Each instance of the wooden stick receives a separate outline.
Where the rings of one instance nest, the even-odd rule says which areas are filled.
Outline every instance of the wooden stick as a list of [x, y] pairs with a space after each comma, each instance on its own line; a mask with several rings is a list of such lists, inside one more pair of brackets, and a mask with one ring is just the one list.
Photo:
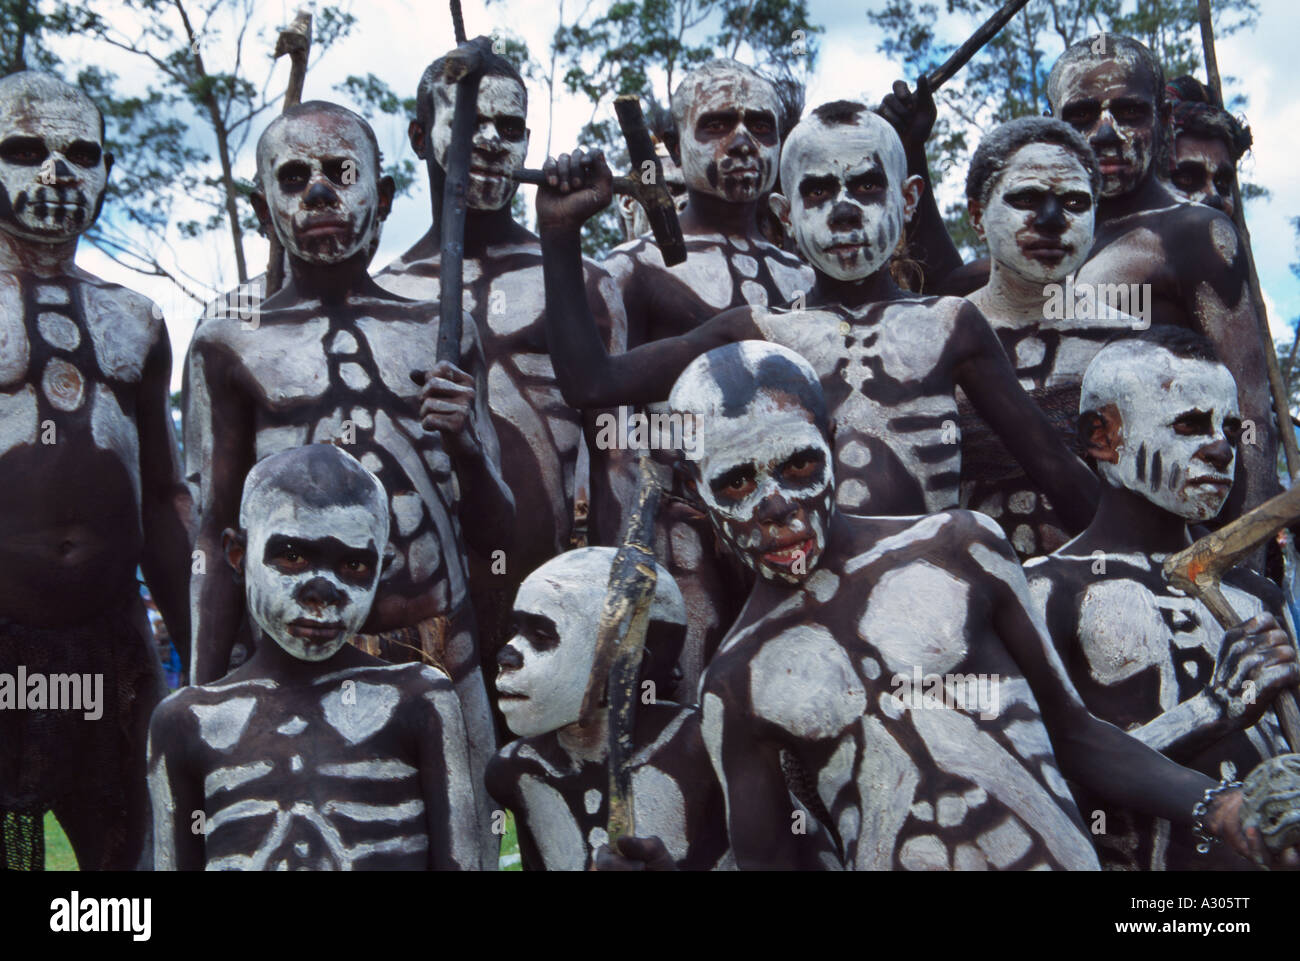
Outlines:
[[[1254, 259], [1249, 231], [1245, 223], [1244, 208], [1234, 163], [1232, 173], [1234, 208], [1233, 219], [1241, 239], [1247, 261], [1250, 293], [1254, 303], [1260, 338], [1263, 343], [1270, 386], [1288, 473], [1293, 480], [1300, 474], [1300, 448], [1290, 424], [1289, 394], [1280, 370], [1268, 322], [1266, 309]], [[1198, 12], [1208, 80], [1212, 94], [1220, 107], [1225, 107], [1217, 58], [1209, 0], [1198, 0]]]
[[[291, 24], [279, 33], [274, 51], [273, 60], [287, 54], [290, 59], [290, 74], [281, 113], [301, 103], [312, 36], [312, 13], [304, 8], [300, 8]], [[263, 297], [268, 298], [283, 286], [285, 264], [283, 247], [273, 227], [269, 232], [269, 252]]]

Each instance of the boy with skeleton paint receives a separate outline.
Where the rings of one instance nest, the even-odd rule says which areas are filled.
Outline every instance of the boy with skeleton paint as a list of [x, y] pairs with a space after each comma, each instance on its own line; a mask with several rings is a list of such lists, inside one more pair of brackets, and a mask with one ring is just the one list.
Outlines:
[[183, 688], [158, 706], [149, 729], [149, 785], [153, 806], [156, 867], [163, 870], [295, 870], [472, 869], [479, 865], [480, 836], [468, 744], [457, 696], [446, 676], [420, 663], [389, 665], [348, 644], [367, 619], [379, 587], [389, 535], [388, 493], [354, 457], [329, 444], [315, 444], [270, 455], [252, 467], [243, 486], [238, 530], [225, 529], [222, 538], [225, 559], [244, 583], [249, 611], [260, 635], [252, 658], [218, 683]]
[[[214, 317], [198, 329], [190, 349], [190, 393], [187, 417], [205, 464], [198, 547], [208, 559], [219, 556], [221, 532], [235, 521], [243, 479], [253, 464], [271, 454], [318, 441], [339, 441], [384, 483], [390, 501], [392, 557], [383, 572], [375, 601], [354, 643], [389, 661], [423, 661], [447, 671], [456, 688], [470, 739], [474, 787], [486, 822], [489, 804], [480, 779], [496, 743], [480, 665], [476, 629], [467, 589], [466, 539], [486, 553], [510, 542], [514, 514], [512, 495], [500, 476], [498, 447], [486, 400], [486, 374], [477, 328], [467, 317], [463, 328], [460, 367], [436, 360], [438, 305], [404, 299], [378, 287], [367, 273], [371, 236], [390, 209], [394, 183], [381, 175], [374, 133], [363, 119], [338, 105], [315, 101], [293, 107], [271, 123], [258, 141], [258, 167], [265, 194], [252, 197], [260, 217], [281, 237], [291, 273], [283, 288], [263, 304], [252, 325], [235, 317]], [[209, 562], [207, 572], [193, 577], [196, 618], [195, 681], [212, 681], [224, 674], [242, 610], [241, 593], [226, 571]], [[495, 867], [497, 837], [481, 838], [484, 866]]]
[[[1001, 125], [981, 140], [968, 171], [966, 191], [972, 226], [988, 245], [992, 262], [987, 284], [967, 296], [989, 321], [1026, 390], [1049, 419], [1062, 442], [1074, 450], [1079, 387], [1087, 363], [1109, 339], [1141, 329], [1145, 323], [1102, 302], [1085, 311], [1054, 311], [1052, 306], [1091, 247], [1094, 210], [1101, 180], [1095, 156], [1086, 141], [1068, 125], [1051, 118], [1025, 117]], [[1069, 539], [1050, 501], [1035, 487], [964, 397], [959, 398], [963, 446], [961, 504], [995, 518], [1022, 559], [1051, 551]]]
[[[1068, 777], [1120, 803], [1188, 825], [1212, 779], [1183, 768], [1086, 712], [1031, 605], [1021, 564], [995, 525], [981, 514], [954, 510], [917, 518], [855, 516], [836, 510], [830, 415], [816, 373], [804, 359], [777, 344], [742, 342], [713, 350], [691, 363], [671, 391], [672, 411], [698, 419], [701, 441], [687, 469], [721, 537], [749, 558], [759, 577], [743, 611], [709, 667], [702, 684], [702, 733], [726, 798], [729, 837], [739, 868], [963, 869], [1096, 869], [1097, 860], [1064, 778]], [[898, 681], [918, 667], [924, 675], [989, 674], [1000, 679], [999, 711], [993, 717], [959, 701], [897, 697]], [[791, 830], [799, 814], [787, 790], [781, 756], [787, 753], [810, 774], [834, 848], [829, 852], [819, 832]], [[1239, 825], [1240, 791], [1232, 789], [1212, 799], [1203, 826], [1238, 851], [1265, 856], [1259, 833]], [[793, 548], [806, 559], [800, 570], [785, 561]], [[1280, 859], [1300, 864], [1294, 849]]]
[[[686, 333], [728, 308], [786, 306], [812, 289], [814, 274], [799, 257], [768, 242], [759, 230], [758, 212], [777, 179], [784, 110], [776, 87], [750, 67], [731, 59], [712, 59], [688, 71], [672, 94], [671, 104], [686, 200], [679, 217], [688, 255], [684, 262], [668, 268], [651, 237], [639, 237], [613, 249], [602, 263], [616, 281], [627, 312], [627, 345], [633, 347]], [[689, 504], [677, 499], [665, 503], [656, 522], [657, 555], [677, 580], [687, 604], [689, 626], [677, 699], [693, 700], [700, 673], [738, 610], [737, 598], [747, 587], [727, 556], [720, 555], [706, 519]], [[599, 304], [588, 296], [588, 303], [599, 312]]]
[[[0, 79], [0, 490], [0, 674], [11, 680], [23, 670], [29, 678], [98, 677], [103, 694], [98, 719], [42, 701], [25, 710], [0, 694], [0, 813], [12, 813], [40, 830], [44, 812], [54, 810], [84, 870], [132, 869], [145, 857], [148, 806], [144, 786], [143, 753], [149, 714], [167, 690], [135, 575], [140, 567], [182, 658], [188, 659], [189, 629], [186, 590], [190, 551], [191, 502], [181, 480], [169, 406], [171, 348], [160, 310], [144, 297], [87, 273], [74, 263], [79, 238], [99, 217], [114, 157], [105, 150], [103, 115], [81, 91], [48, 74], [25, 70]], [[0, 866], [27, 866], [27, 852], [7, 851], [0, 837]]]
[[[501, 473], [517, 504], [513, 545], [500, 544], [489, 554], [470, 553], [470, 588], [487, 658], [508, 639], [508, 606], [525, 574], [572, 545], [576, 496], [587, 502], [589, 538], [603, 544], [617, 537], [620, 507], [611, 488], [611, 458], [620, 457], [618, 451], [602, 451], [594, 444], [596, 411], [578, 412], [565, 405], [556, 384], [546, 344], [540, 246], [537, 237], [513, 219], [511, 204], [518, 186], [511, 175], [524, 165], [529, 141], [526, 88], [514, 65], [491, 51], [490, 37], [472, 40], [485, 64], [477, 98], [478, 120], [471, 146], [464, 244], [464, 306], [477, 325], [487, 367], [488, 403], [501, 451]], [[427, 167], [433, 210], [432, 227], [407, 252], [375, 276], [376, 283], [397, 294], [425, 302], [440, 298], [442, 197], [457, 87], [443, 79], [443, 57], [426, 68], [417, 91], [417, 110], [409, 130], [411, 146]], [[625, 349], [626, 320], [618, 290], [608, 274], [592, 261], [584, 261], [584, 287], [606, 344], [616, 353]]]
[[[1227, 633], [1201, 602], [1166, 584], [1161, 568], [1166, 557], [1188, 545], [1187, 523], [1202, 523], [1218, 515], [1230, 489], [1241, 426], [1235, 382], [1205, 339], [1182, 328], [1155, 327], [1140, 336], [1105, 346], [1086, 369], [1079, 408], [1079, 431], [1106, 482], [1096, 517], [1083, 533], [1051, 555], [1025, 564], [1032, 598], [1088, 710], [1177, 761], [1226, 782], [1242, 778], [1262, 760], [1288, 750], [1269, 706], [1278, 692], [1300, 682], [1294, 645], [1277, 623], [1286, 616], [1280, 590], [1256, 572], [1239, 568], [1226, 575], [1223, 592], [1245, 621]], [[1105, 813], [1107, 829], [1095, 838], [1100, 859], [1108, 867], [1145, 870], [1248, 867], [1236, 854], [1217, 847], [1206, 857], [1195, 854], [1196, 838], [1183, 826], [1100, 803], [1085, 791], [1077, 795], [1084, 809]]]
[[890, 125], [860, 104], [837, 102], [820, 106], [791, 132], [782, 159], [782, 179], [790, 196], [772, 195], [771, 202], [818, 276], [805, 311], [776, 311], [747, 306], [725, 312], [685, 334], [611, 356], [605, 354], [575, 282], [579, 262], [577, 230], [584, 218], [608, 202], [611, 176], [601, 154], [580, 154], [547, 161], [552, 186], [538, 188], [539, 225], [544, 241], [552, 355], [565, 396], [578, 407], [664, 399], [677, 376], [692, 359], [714, 347], [741, 340], [764, 339], [794, 349], [817, 369], [834, 421], [838, 506], [845, 511], [897, 515], [929, 512], [957, 505], [961, 452], [955, 391], [959, 385], [1076, 530], [1090, 519], [1097, 479], [1063, 445], [1046, 418], [1021, 388], [997, 338], [974, 306], [957, 298], [911, 298], [898, 289], [886, 268], [921, 191], [920, 178], [906, 176], [901, 143]]
[[[601, 547], [570, 551], [544, 564], [524, 580], [514, 604], [515, 635], [499, 655], [498, 701], [510, 727], [519, 738], [502, 748], [487, 768], [487, 786], [495, 800], [514, 813], [525, 869], [580, 870], [590, 868], [607, 840], [609, 709], [603, 706], [586, 724], [579, 716], [595, 653], [598, 625], [616, 549]], [[729, 865], [722, 796], [702, 740], [698, 709], [660, 700], [643, 678], [660, 675], [677, 660], [686, 628], [686, 609], [680, 592], [667, 570], [659, 566], [650, 610], [640, 691], [651, 694], [638, 705], [633, 736], [632, 813], [639, 835], [658, 837], [665, 846], [671, 867], [703, 871]]]

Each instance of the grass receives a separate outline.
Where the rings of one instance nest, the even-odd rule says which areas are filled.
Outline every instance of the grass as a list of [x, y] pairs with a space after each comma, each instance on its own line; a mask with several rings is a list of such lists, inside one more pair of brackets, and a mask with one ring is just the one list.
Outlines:
[[[74, 853], [67, 838], [52, 812], [47, 812], [44, 819], [44, 831], [46, 851], [46, 869], [52, 871], [77, 871], [78, 867]], [[512, 813], [507, 812], [506, 828], [501, 847], [501, 869], [507, 871], [521, 871], [517, 835]]]
[[47, 870], [56, 871], [78, 871], [78, 865], [69, 841], [52, 812], [46, 812], [44, 819], [44, 834], [46, 853], [45, 865]]

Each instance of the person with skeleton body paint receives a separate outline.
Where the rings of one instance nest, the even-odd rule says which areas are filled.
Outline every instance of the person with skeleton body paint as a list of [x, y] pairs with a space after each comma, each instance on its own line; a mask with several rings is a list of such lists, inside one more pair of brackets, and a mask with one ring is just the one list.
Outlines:
[[[394, 184], [381, 174], [375, 136], [363, 119], [338, 105], [315, 101], [293, 107], [269, 125], [258, 143], [258, 166], [266, 195], [252, 198], [260, 216], [278, 233], [288, 254], [290, 274], [284, 287], [262, 305], [253, 325], [236, 317], [211, 318], [198, 329], [189, 351], [190, 392], [188, 416], [206, 462], [198, 547], [209, 558], [218, 556], [222, 530], [234, 522], [243, 478], [255, 462], [280, 451], [319, 441], [343, 443], [384, 484], [390, 499], [392, 560], [384, 569], [376, 599], [354, 644], [389, 661], [422, 661], [447, 671], [455, 686], [470, 739], [474, 786], [486, 823], [488, 801], [480, 779], [496, 745], [467, 587], [466, 543], [487, 552], [511, 541], [514, 501], [500, 474], [498, 445], [486, 400], [486, 371], [476, 325], [464, 323], [460, 367], [436, 360], [438, 304], [408, 300], [381, 289], [367, 274], [371, 234], [389, 210]], [[227, 572], [209, 563], [207, 573], [193, 577], [197, 616], [195, 681], [207, 683], [223, 675], [243, 608], [239, 590]], [[496, 867], [498, 839], [486, 832], [480, 840], [484, 867]]]
[[103, 693], [94, 720], [80, 710], [0, 710], [0, 810], [37, 819], [54, 810], [83, 869], [130, 869], [146, 857], [147, 797], [144, 791], [143, 751], [149, 713], [167, 691], [135, 575], [140, 567], [182, 657], [188, 659], [189, 633], [186, 580], [190, 566], [191, 504], [181, 479], [169, 404], [171, 347], [161, 312], [147, 298], [87, 273], [74, 263], [79, 239], [99, 218], [114, 157], [105, 150], [103, 115], [84, 93], [49, 74], [26, 70], [0, 79], [0, 480], [6, 495], [0, 515], [0, 673], [12, 678], [20, 665], [33, 677], [100, 677]]
[[260, 636], [252, 658], [218, 683], [182, 688], [157, 707], [150, 727], [148, 768], [154, 819], [155, 862], [160, 870], [386, 870], [471, 869], [479, 866], [480, 835], [468, 741], [457, 695], [445, 675], [421, 663], [388, 664], [348, 644], [367, 619], [379, 588], [389, 536], [389, 497], [379, 480], [339, 446], [316, 444], [275, 453], [253, 465], [243, 486], [238, 528], [223, 531], [224, 559], [243, 581], [249, 610]]
[[601, 155], [580, 153], [547, 162], [553, 186], [539, 188], [538, 210], [547, 270], [548, 317], [556, 371], [567, 398], [577, 406], [648, 402], [665, 397], [677, 375], [698, 355], [728, 342], [762, 338], [795, 350], [817, 369], [834, 419], [838, 506], [845, 511], [897, 515], [932, 512], [957, 505], [961, 453], [955, 392], [960, 386], [1074, 530], [1086, 526], [1096, 494], [1096, 478], [1066, 449], [1044, 415], [1024, 392], [995, 334], [973, 304], [954, 298], [918, 298], [902, 294], [887, 268], [920, 191], [919, 179], [906, 177], [901, 144], [890, 125], [860, 104], [838, 101], [818, 108], [795, 128], [785, 146], [782, 180], [791, 196], [774, 195], [771, 203], [818, 274], [806, 310], [784, 311], [747, 307], [727, 311], [686, 333], [609, 357], [601, 346], [582, 298], [574, 294], [579, 224], [608, 200], [610, 175]]
[[[517, 186], [511, 175], [523, 166], [529, 142], [526, 87], [513, 64], [490, 51], [490, 37], [473, 41], [487, 65], [478, 92], [479, 118], [471, 148], [464, 246], [464, 306], [477, 325], [487, 366], [488, 402], [501, 451], [502, 476], [516, 499], [516, 530], [509, 552], [470, 553], [470, 587], [487, 659], [508, 639], [508, 606], [524, 575], [549, 558], [569, 548], [575, 535], [575, 498], [586, 503], [589, 539], [607, 544], [617, 536], [621, 511], [615, 487], [631, 487], [619, 477], [622, 452], [600, 450], [594, 442], [598, 411], [578, 412], [564, 404], [555, 380], [546, 344], [540, 246], [537, 237], [514, 220], [511, 205]], [[410, 123], [410, 145], [426, 164], [433, 203], [433, 226], [413, 247], [375, 276], [376, 283], [395, 294], [433, 302], [440, 297], [442, 185], [454, 111], [455, 85], [444, 81], [442, 58], [430, 64], [419, 83], [416, 117]], [[608, 349], [625, 350], [626, 320], [618, 291], [609, 275], [592, 261], [583, 261], [584, 288]]]
[[[501, 709], [517, 739], [502, 748], [487, 769], [487, 786], [494, 799], [514, 813], [524, 869], [581, 870], [590, 868], [607, 841], [609, 709], [603, 706], [585, 726], [579, 717], [595, 653], [598, 624], [616, 550], [608, 546], [567, 552], [541, 566], [524, 580], [514, 604], [515, 635], [498, 656], [500, 671], [497, 680]], [[656, 837], [666, 846], [671, 867], [687, 870], [730, 868], [722, 796], [702, 740], [698, 709], [658, 699], [665, 669], [676, 663], [687, 627], [685, 603], [669, 572], [660, 565], [649, 613], [641, 689], [645, 696], [638, 705], [633, 740], [632, 813], [639, 834]]]
[[[1231, 218], [1208, 205], [1184, 203], [1167, 185], [1163, 145], [1171, 116], [1161, 65], [1147, 47], [1132, 38], [1108, 33], [1080, 39], [1065, 50], [1049, 74], [1046, 92], [1053, 114], [1085, 136], [1097, 155], [1102, 178], [1091, 251], [1074, 276], [1076, 289], [1143, 291], [1150, 324], [1182, 326], [1206, 335], [1236, 380], [1246, 432], [1232, 494], [1219, 520], [1228, 521], [1279, 492], [1276, 470], [1277, 428], [1271, 402], [1265, 357], [1250, 293], [1246, 255]], [[921, 211], [927, 226], [916, 235], [923, 262], [939, 264], [927, 279], [935, 289], [964, 295], [986, 282], [988, 265], [984, 259], [964, 266], [934, 204]], [[898, 85], [882, 106], [897, 125], [908, 131], [912, 169], [924, 162], [924, 141], [934, 117], [933, 100]]]
[[1212, 101], [1208, 88], [1194, 77], [1185, 75], [1170, 82], [1165, 91], [1170, 100], [1172, 147], [1168, 168], [1162, 178], [1177, 196], [1221, 210], [1231, 219], [1234, 214], [1233, 184], [1237, 165], [1252, 143], [1251, 129]]
[[[981, 141], [968, 172], [966, 193], [972, 225], [989, 247], [992, 264], [987, 284], [967, 297], [988, 320], [1015, 368], [1022, 386], [1051, 420], [1063, 443], [1080, 453], [1074, 442], [1080, 380], [1090, 359], [1109, 340], [1141, 328], [1143, 322], [1102, 302], [1090, 311], [1052, 311], [1053, 296], [1059, 303], [1069, 277], [1085, 259], [1091, 246], [1095, 203], [1101, 176], [1091, 148], [1072, 127], [1051, 118], [1024, 117], [999, 126]], [[958, 395], [963, 447], [961, 504], [995, 518], [1022, 559], [1052, 551], [1069, 539], [1050, 501], [1028, 481], [1014, 459], [962, 395]]]
[[[777, 180], [783, 108], [776, 88], [753, 69], [734, 60], [713, 59], [689, 71], [672, 94], [671, 104], [686, 199], [678, 214], [688, 254], [685, 262], [668, 268], [651, 237], [640, 237], [613, 249], [602, 263], [617, 282], [627, 313], [629, 348], [690, 332], [723, 310], [744, 306], [784, 306], [806, 294], [813, 286], [814, 275], [798, 256], [770, 244], [759, 231], [758, 210]], [[738, 611], [736, 598], [747, 588], [744, 577], [719, 551], [706, 519], [690, 505], [677, 498], [663, 505], [656, 526], [657, 555], [677, 580], [687, 603], [689, 625], [676, 699], [693, 702], [700, 672]], [[662, 407], [651, 406], [648, 413], [662, 413]]]
[[[1166, 557], [1188, 546], [1188, 523], [1203, 523], [1218, 514], [1229, 493], [1241, 427], [1235, 383], [1204, 338], [1182, 328], [1155, 327], [1135, 338], [1105, 346], [1086, 369], [1079, 408], [1079, 429], [1106, 482], [1096, 517], [1081, 535], [1050, 555], [1025, 564], [1031, 596], [1088, 710], [1177, 761], [1215, 778], [1241, 779], [1263, 760], [1288, 749], [1269, 706], [1279, 691], [1300, 684], [1295, 648], [1278, 622], [1288, 620], [1280, 589], [1255, 572], [1240, 567], [1226, 574], [1223, 592], [1245, 621], [1226, 633], [1203, 603], [1166, 584], [1161, 567]], [[1250, 867], [1238, 854], [1216, 846], [1206, 857], [1195, 854], [1196, 840], [1185, 827], [1100, 803], [1088, 792], [1081, 792], [1080, 805], [1106, 814], [1107, 830], [1095, 836], [1099, 856], [1106, 867], [1147, 870]]]
[[[815, 370], [802, 357], [776, 344], [745, 341], [712, 350], [691, 363], [672, 388], [672, 411], [697, 420], [701, 441], [686, 467], [721, 537], [751, 557], [757, 584], [702, 681], [702, 733], [725, 795], [730, 842], [740, 869], [1096, 869], [1098, 863], [1065, 777], [1120, 803], [1189, 826], [1194, 808], [1214, 781], [1174, 763], [1086, 711], [1033, 608], [1022, 568], [997, 526], [981, 514], [958, 510], [904, 518], [851, 515], [836, 509], [831, 417]], [[821, 832], [791, 830], [801, 813], [787, 790], [781, 755], [788, 753], [812, 776], [833, 849]], [[1239, 825], [1240, 790], [1220, 793], [1209, 806], [1204, 826], [1238, 852], [1263, 855], [1262, 841]], [[996, 704], [949, 689], [974, 676], [997, 683]], [[933, 697], [903, 683], [915, 674], [943, 677], [945, 693]], [[644, 857], [662, 864], [662, 850], [647, 843]], [[1292, 850], [1278, 857], [1282, 863], [1300, 863]], [[806, 560], [801, 567], [789, 563], [794, 549]]]

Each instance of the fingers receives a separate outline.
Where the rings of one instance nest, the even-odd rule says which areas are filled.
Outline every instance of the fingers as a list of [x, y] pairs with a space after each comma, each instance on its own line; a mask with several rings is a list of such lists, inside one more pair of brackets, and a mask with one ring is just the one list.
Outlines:
[[587, 151], [580, 148], [572, 153], [561, 154], [557, 157], [548, 159], [542, 168], [544, 178], [547, 184], [566, 194], [591, 186], [608, 172], [608, 167], [601, 149]]
[[[607, 843], [597, 849], [593, 862], [593, 871], [646, 871], [646, 864], [638, 860], [633, 860], [615, 853]], [[620, 848], [624, 847], [620, 843]]]
[[418, 385], [429, 387], [436, 381], [441, 381], [451, 387], [467, 387], [472, 389], [474, 385], [473, 378], [463, 370], [448, 361], [440, 361], [429, 371], [413, 370], [409, 372], [410, 379]]

